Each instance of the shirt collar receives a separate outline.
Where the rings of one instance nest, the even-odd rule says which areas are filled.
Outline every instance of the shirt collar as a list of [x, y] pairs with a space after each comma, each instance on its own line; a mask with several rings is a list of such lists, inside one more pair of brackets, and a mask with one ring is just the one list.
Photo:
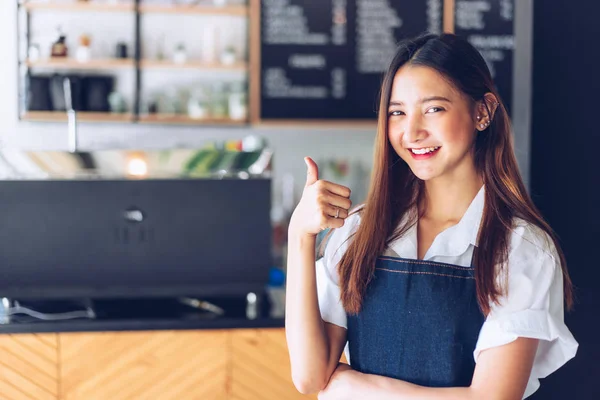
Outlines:
[[485, 188], [483, 185], [465, 213], [463, 217], [457, 226], [461, 226], [461, 234], [463, 230], [466, 236], [469, 240], [469, 244], [476, 246], [478, 245], [478, 235], [485, 203]]
[[436, 256], [458, 256], [466, 252], [470, 245], [477, 246], [477, 238], [485, 201], [485, 191], [483, 186], [472, 201], [459, 223], [445, 230], [439, 234], [428, 251], [426, 258], [430, 258]]
[[[417, 259], [417, 225], [416, 223], [409, 227], [409, 229], [401, 237], [390, 243], [389, 248], [396, 253], [399, 257], [411, 259]], [[400, 226], [406, 223], [407, 220], [410, 216], [410, 212], [416, 212], [416, 209], [412, 209], [401, 219]]]
[[[425, 257], [427, 259], [437, 256], [457, 256], [462, 254], [468, 249], [469, 245], [477, 246], [477, 239], [485, 202], [485, 189], [483, 185], [459, 222], [455, 225], [445, 230], [438, 235], [432, 244]], [[417, 258], [417, 226], [415, 223], [402, 237], [390, 244], [390, 248], [401, 256], [407, 258]]]

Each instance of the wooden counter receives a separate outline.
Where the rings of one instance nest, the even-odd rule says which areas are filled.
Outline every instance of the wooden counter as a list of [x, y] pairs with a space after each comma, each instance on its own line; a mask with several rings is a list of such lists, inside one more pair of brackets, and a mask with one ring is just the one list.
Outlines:
[[298, 393], [292, 383], [284, 330], [280, 328], [262, 329], [142, 331], [29, 334], [0, 334], [0, 399], [5, 400], [246, 400], [271, 400], [316, 399], [316, 396], [304, 396]]

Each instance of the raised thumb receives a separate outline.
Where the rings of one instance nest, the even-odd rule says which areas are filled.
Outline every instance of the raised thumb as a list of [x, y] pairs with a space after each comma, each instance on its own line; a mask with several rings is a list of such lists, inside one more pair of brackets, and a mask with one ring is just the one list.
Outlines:
[[307, 166], [307, 174], [306, 185], [304, 186], [308, 186], [313, 184], [319, 179], [318, 176], [318, 167], [316, 163], [309, 157], [305, 157], [304, 160]]

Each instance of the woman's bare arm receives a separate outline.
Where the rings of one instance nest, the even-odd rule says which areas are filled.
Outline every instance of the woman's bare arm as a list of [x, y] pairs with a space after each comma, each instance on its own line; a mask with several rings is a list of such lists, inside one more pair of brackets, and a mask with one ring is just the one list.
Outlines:
[[322, 320], [318, 302], [315, 265], [315, 248], [316, 236], [323, 228], [338, 228], [342, 226], [351, 206], [349, 189], [333, 183], [318, 180], [318, 168], [311, 159], [306, 159], [308, 169], [306, 185], [302, 197], [292, 217], [289, 228], [286, 296], [286, 335], [292, 370], [292, 379], [297, 389], [302, 393], [315, 393], [325, 388], [332, 374], [335, 370], [346, 340], [346, 329], [326, 323]]
[[538, 339], [519, 338], [513, 342], [502, 346], [485, 350], [479, 355], [472, 382], [471, 387], [441, 388], [431, 388], [416, 385], [399, 380], [378, 376], [359, 373], [343, 365], [338, 368], [332, 377], [326, 389], [319, 394], [319, 400], [344, 400], [370, 398], [375, 398], [379, 400], [466, 400], [522, 400], [531, 372], [538, 344]]

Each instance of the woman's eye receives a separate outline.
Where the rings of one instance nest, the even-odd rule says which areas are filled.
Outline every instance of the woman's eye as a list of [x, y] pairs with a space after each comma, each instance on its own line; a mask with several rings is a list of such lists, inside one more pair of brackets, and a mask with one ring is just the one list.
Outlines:
[[428, 108], [427, 113], [432, 113], [433, 111], [433, 113], [441, 111], [444, 111], [444, 109], [440, 107], [433, 107], [429, 109]]
[[404, 112], [396, 110], [397, 111], [391, 111], [389, 112], [389, 116], [397, 116], [404, 115]]

